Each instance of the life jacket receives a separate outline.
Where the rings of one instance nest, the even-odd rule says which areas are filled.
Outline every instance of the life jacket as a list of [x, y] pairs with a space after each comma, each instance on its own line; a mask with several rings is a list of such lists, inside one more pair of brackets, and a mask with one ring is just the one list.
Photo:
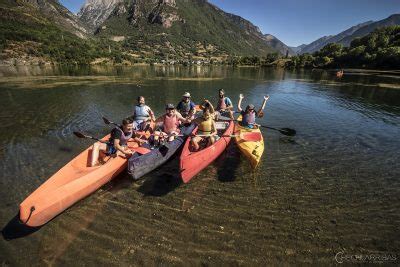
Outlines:
[[191, 101], [187, 102], [183, 101], [181, 101], [182, 104], [182, 108], [178, 111], [182, 114], [181, 115], [185, 117], [186, 116], [189, 114], [191, 107]]
[[242, 117], [242, 125], [245, 126], [251, 125], [255, 124], [256, 112], [255, 111], [248, 113], [246, 112]]
[[[114, 128], [121, 132], [120, 145], [123, 146], [127, 145], [129, 139], [132, 138], [133, 134], [133, 131], [129, 133], [127, 134], [129, 135], [125, 135], [125, 134], [121, 128], [118, 127]], [[113, 143], [110, 145], [114, 145]]]
[[164, 116], [163, 126], [164, 130], [165, 133], [170, 134], [173, 132], [177, 132], [178, 130], [179, 122], [178, 118], [176, 114], [175, 114], [171, 116], [165, 115]]
[[202, 120], [198, 125], [198, 130], [202, 132], [203, 133], [211, 133], [212, 131], [213, 120], [211, 116], [210, 117], [210, 118], [206, 120], [203, 117]]
[[226, 98], [224, 97], [222, 98], [220, 98], [217, 106], [217, 110], [225, 110], [227, 108], [226, 101], [225, 103]]
[[150, 118], [149, 107], [146, 105], [135, 105], [134, 110], [134, 120], [137, 121], [142, 120], [146, 120], [149, 116]]

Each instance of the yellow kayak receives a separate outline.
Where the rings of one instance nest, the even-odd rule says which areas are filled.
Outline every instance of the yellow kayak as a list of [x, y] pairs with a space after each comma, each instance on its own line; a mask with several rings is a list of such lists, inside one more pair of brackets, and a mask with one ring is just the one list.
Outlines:
[[254, 128], [252, 129], [245, 127], [240, 126], [238, 123], [235, 123], [235, 135], [238, 135], [235, 137], [235, 141], [243, 155], [249, 160], [252, 167], [254, 169], [257, 167], [261, 159], [264, 149], [264, 142], [262, 138], [260, 141], [246, 141], [240, 138], [240, 133], [249, 132], [258, 132], [261, 134], [259, 128]]

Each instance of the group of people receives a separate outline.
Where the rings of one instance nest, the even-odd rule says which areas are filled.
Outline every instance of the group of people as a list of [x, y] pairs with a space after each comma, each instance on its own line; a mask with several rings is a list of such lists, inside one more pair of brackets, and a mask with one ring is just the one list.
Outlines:
[[[234, 120], [234, 108], [231, 99], [225, 96], [224, 90], [220, 88], [218, 102], [215, 109], [209, 100], [205, 99], [203, 103], [197, 106], [191, 99], [190, 93], [186, 92], [176, 107], [172, 104], [167, 104], [165, 108], [165, 114], [156, 119], [154, 113], [151, 108], [147, 105], [143, 96], [137, 97], [137, 103], [134, 107], [132, 116], [123, 120], [121, 126], [115, 128], [111, 131], [109, 141], [102, 143], [95, 143], [92, 152], [91, 166], [98, 165], [99, 151], [103, 151], [106, 155], [113, 155], [120, 154], [129, 156], [133, 153], [127, 146], [129, 140], [133, 140], [142, 145], [149, 142], [142, 138], [148, 130], [152, 133], [151, 144], [153, 146], [166, 141], [173, 141], [176, 136], [180, 134], [180, 125], [194, 123], [198, 128], [196, 135], [192, 137], [191, 144], [193, 151], [199, 151], [201, 142], [206, 142], [206, 146], [212, 145], [216, 140], [218, 134], [215, 122], [225, 117], [225, 120]], [[242, 120], [239, 122], [242, 126], [250, 128], [256, 127], [255, 118], [263, 116], [263, 110], [269, 97], [264, 97], [264, 101], [261, 108], [256, 112], [253, 104], [248, 105], [244, 111], [241, 107], [242, 101], [244, 97], [240, 94], [238, 105], [238, 111], [242, 116]], [[196, 118], [195, 116], [197, 111], [202, 111], [202, 115]], [[156, 123], [152, 128], [152, 122]]]

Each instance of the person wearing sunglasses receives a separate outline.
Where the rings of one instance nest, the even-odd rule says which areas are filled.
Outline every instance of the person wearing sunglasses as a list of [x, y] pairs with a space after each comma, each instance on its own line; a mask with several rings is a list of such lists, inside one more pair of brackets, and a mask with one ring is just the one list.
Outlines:
[[240, 113], [242, 117], [242, 119], [239, 123], [241, 126], [251, 128], [255, 128], [256, 126], [256, 118], [259, 118], [263, 116], [263, 111], [265, 107], [266, 103], [269, 98], [269, 96], [264, 96], [264, 98], [263, 103], [260, 109], [256, 112], [255, 110], [255, 106], [252, 104], [247, 105], [245, 110], [241, 109], [241, 104], [244, 97], [243, 94], [240, 94], [239, 99], [238, 106], [238, 110]]
[[195, 110], [196, 106], [194, 102], [191, 99], [191, 97], [190, 93], [186, 92], [187, 93], [183, 94], [182, 99], [178, 104], [176, 108], [179, 113], [185, 118], [194, 119]]

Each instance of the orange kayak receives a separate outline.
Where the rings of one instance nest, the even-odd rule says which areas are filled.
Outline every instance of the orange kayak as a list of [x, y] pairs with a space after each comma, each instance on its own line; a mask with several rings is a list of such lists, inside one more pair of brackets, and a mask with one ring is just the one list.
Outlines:
[[[123, 156], [109, 157], [111, 156], [100, 156], [100, 165], [92, 167], [88, 166], [92, 148], [90, 147], [84, 151], [64, 166], [23, 201], [20, 205], [20, 221], [24, 224], [31, 227], [37, 227], [46, 223], [78, 201], [86, 197], [97, 190], [119, 174], [126, 168], [128, 159]], [[137, 142], [128, 142], [128, 146], [131, 150], [141, 154], [148, 152], [148, 149], [138, 146]], [[108, 135], [101, 140], [108, 140]]]

